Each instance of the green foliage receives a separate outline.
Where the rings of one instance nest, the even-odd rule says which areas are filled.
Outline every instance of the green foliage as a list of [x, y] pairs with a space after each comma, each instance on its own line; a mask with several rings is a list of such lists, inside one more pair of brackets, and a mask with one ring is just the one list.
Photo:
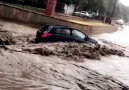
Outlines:
[[95, 12], [99, 10], [102, 12], [104, 12], [105, 9], [103, 5], [104, 5], [103, 2], [103, 0], [59, 0], [57, 1], [62, 2], [68, 4], [66, 5], [73, 4], [77, 7], [78, 7], [82, 10], [89, 11], [95, 11]]
[[88, 10], [96, 12], [98, 10], [99, 10], [103, 13], [105, 8], [104, 8], [103, 4], [104, 5], [102, 0], [88, 0], [88, 4], [84, 7], [84, 9], [90, 11]]
[[[127, 23], [129, 20], [129, 7], [127, 6], [122, 5], [119, 1], [120, 0], [117, 0], [117, 5], [116, 3], [115, 11], [113, 17], [115, 19], [119, 19], [121, 16]], [[113, 8], [113, 7], [115, 0], [103, 0], [104, 4], [105, 11], [109, 17], [111, 15]]]

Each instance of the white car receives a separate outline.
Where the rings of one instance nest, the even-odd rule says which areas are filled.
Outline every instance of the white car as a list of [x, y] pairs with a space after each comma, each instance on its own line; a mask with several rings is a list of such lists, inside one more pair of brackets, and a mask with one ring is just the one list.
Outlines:
[[119, 25], [123, 25], [124, 24], [124, 20], [122, 19], [120, 19], [116, 21], [116, 24]]
[[80, 11], [82, 12], [74, 12], [75, 17], [76, 16], [85, 17], [89, 17], [91, 15], [89, 13], [85, 11]]

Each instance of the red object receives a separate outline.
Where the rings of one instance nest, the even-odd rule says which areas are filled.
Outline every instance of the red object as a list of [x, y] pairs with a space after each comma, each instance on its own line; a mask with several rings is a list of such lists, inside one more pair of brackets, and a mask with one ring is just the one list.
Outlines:
[[57, 3], [57, 0], [47, 0], [46, 15], [46, 16], [53, 17], [55, 12], [55, 8]]
[[46, 38], [52, 36], [52, 34], [50, 33], [46, 33], [41, 36], [44, 38]]

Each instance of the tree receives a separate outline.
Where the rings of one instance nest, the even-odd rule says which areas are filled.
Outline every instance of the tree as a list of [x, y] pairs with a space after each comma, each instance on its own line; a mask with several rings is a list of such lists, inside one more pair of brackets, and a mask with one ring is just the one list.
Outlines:
[[[119, 19], [121, 16], [127, 23], [129, 20], [129, 7], [127, 6], [125, 6], [118, 1], [120, 0], [118, 0], [116, 5], [115, 10], [113, 17], [113, 19]], [[113, 7], [115, 0], [103, 0], [104, 4], [105, 8], [104, 6], [105, 10], [105, 11], [108, 17], [109, 16], [110, 18], [113, 8]]]
[[103, 7], [104, 3], [103, 5], [103, 0], [58, 0], [58, 2], [60, 2], [64, 3], [68, 5], [70, 4], [74, 4], [75, 6], [75, 10], [79, 9], [80, 10], [91, 11], [95, 11], [96, 12], [100, 9], [101, 12], [104, 12], [104, 5]]
[[97, 12], [99, 9], [101, 13], [104, 13], [105, 10], [104, 5], [102, 0], [88, 0], [88, 4], [84, 6], [84, 9], [90, 11]]

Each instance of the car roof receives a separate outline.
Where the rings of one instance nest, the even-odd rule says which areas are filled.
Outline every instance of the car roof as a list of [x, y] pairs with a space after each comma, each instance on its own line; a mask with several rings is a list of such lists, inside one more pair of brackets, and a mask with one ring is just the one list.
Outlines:
[[[47, 26], [54, 28], [69, 28], [76, 29], [71, 27], [70, 26], [60, 25], [59, 25], [44, 25]], [[86, 35], [85, 33], [77, 29], [79, 31]]]
[[72, 28], [70, 26], [60, 25], [44, 25], [47, 26], [57, 28]]

